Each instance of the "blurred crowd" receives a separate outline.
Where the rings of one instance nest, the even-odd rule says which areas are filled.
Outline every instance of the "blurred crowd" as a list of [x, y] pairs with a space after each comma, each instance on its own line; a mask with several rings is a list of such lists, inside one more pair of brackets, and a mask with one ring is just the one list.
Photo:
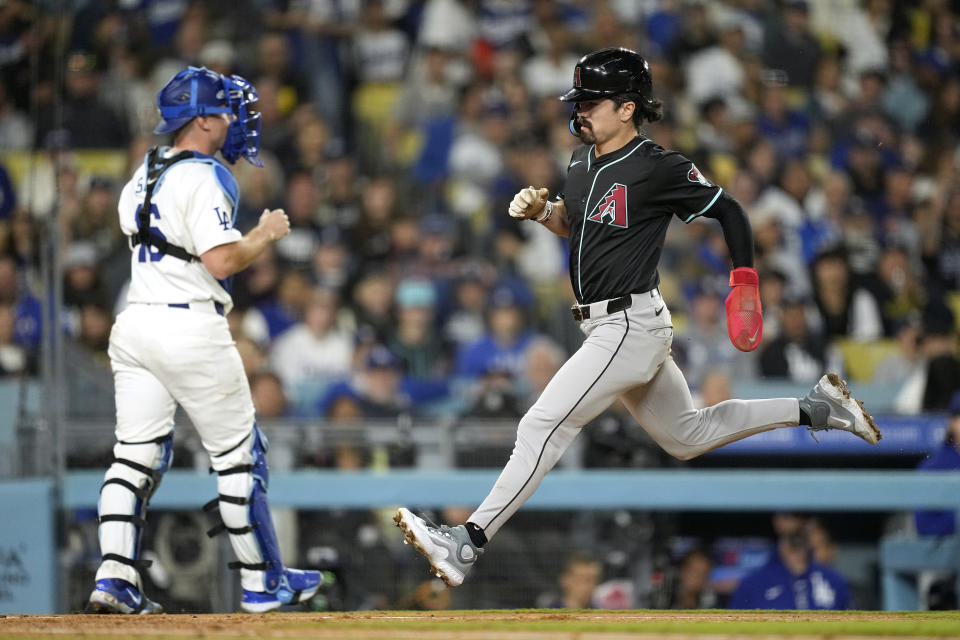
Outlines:
[[543, 607], [578, 609], [633, 609], [639, 606], [661, 609], [762, 609], [801, 610], [818, 609], [839, 610], [852, 608], [851, 591], [846, 579], [835, 569], [837, 546], [823, 523], [807, 514], [778, 511], [770, 517], [774, 537], [716, 541], [712, 547], [703, 545], [702, 539], [677, 537], [672, 540], [663, 562], [651, 576], [649, 593], [639, 591], [636, 583], [611, 566], [610, 558], [580, 551], [570, 554], [559, 568], [556, 591], [545, 593], [538, 604]]
[[[960, 11], [952, 0], [247, 0], [93, 0], [64, 4], [7, 0], [0, 9], [0, 375], [37, 374], [42, 326], [43, 238], [56, 237], [64, 269], [65, 329], [73, 342], [103, 363], [112, 319], [123, 308], [130, 254], [115, 214], [118, 191], [153, 143], [156, 91], [188, 63], [249, 78], [260, 94], [263, 170], [239, 162], [234, 168], [241, 192], [237, 226], [246, 231], [265, 207], [286, 209], [294, 231], [234, 280], [231, 322], [261, 417], [321, 416], [336, 420], [422, 415], [520, 416], [580, 340], [567, 309], [571, 302], [565, 242], [538, 225], [513, 221], [505, 212], [514, 192], [529, 184], [559, 190], [575, 139], [568, 131], [569, 107], [555, 98], [570, 86], [578, 57], [606, 45], [634, 48], [647, 58], [667, 117], [644, 130], [655, 142], [682, 152], [742, 203], [753, 225], [765, 318], [764, 344], [757, 354], [739, 354], [726, 339], [723, 306], [729, 262], [720, 227], [710, 220], [674, 225], [662, 255], [661, 290], [677, 321], [674, 353], [703, 404], [727, 399], [733, 381], [772, 377], [805, 383], [846, 364], [844, 344], [885, 345], [872, 380], [897, 388], [897, 411], [943, 410], [960, 382], [956, 313], [960, 275]], [[18, 152], [32, 158], [19, 176], [11, 169]]]

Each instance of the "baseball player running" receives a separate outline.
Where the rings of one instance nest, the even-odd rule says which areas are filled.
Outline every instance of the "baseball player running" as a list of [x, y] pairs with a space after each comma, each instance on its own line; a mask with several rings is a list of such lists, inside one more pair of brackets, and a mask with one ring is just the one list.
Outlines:
[[163, 610], [142, 592], [140, 546], [148, 502], [171, 464], [175, 407], [180, 404], [193, 422], [217, 474], [218, 497], [203, 509], [218, 512], [222, 522], [209, 533], [227, 532], [238, 561], [229, 566], [240, 569], [243, 611], [264, 612], [313, 596], [321, 582], [319, 572], [284, 568], [266, 497], [269, 476], [266, 462], [267, 440], [255, 424], [254, 409], [245, 373], [224, 316], [231, 308], [230, 277], [248, 266], [264, 249], [289, 233], [289, 221], [283, 210], [264, 210], [256, 227], [243, 237], [234, 226], [239, 191], [229, 168], [213, 156], [218, 150], [230, 164], [242, 157], [259, 167], [260, 116], [249, 106], [258, 99], [255, 89], [240, 76], [226, 77], [202, 67], [189, 67], [175, 75], [157, 95], [162, 120], [154, 133], [173, 133], [174, 147], [153, 147], [122, 192], [119, 203], [120, 224], [132, 247], [132, 276], [126, 309], [118, 316], [111, 332], [109, 354], [114, 375], [117, 421], [114, 460], [105, 475], [99, 499], [101, 563], [89, 601], [92, 612], [152, 615]]
[[585, 55], [574, 68], [573, 87], [559, 99], [575, 103], [570, 130], [584, 142], [573, 152], [563, 190], [551, 201], [546, 188], [527, 187], [515, 195], [508, 212], [517, 219], [532, 219], [570, 241], [569, 272], [577, 302], [571, 310], [586, 337], [582, 346], [561, 368], [519, 424], [515, 448], [491, 491], [464, 526], [435, 525], [401, 507], [394, 518], [408, 542], [427, 558], [434, 573], [452, 587], [460, 584], [483, 552], [484, 545], [530, 497], [585, 424], [619, 398], [642, 427], [670, 454], [684, 461], [740, 439], [772, 429], [805, 425], [811, 430], [842, 429], [876, 445], [881, 436], [871, 417], [835, 374], [824, 375], [805, 397], [748, 401], [732, 400], [704, 409], [696, 409], [683, 375], [670, 355], [673, 332], [671, 316], [658, 291], [657, 264], [672, 215], [688, 222], [702, 215], [719, 221], [733, 262], [726, 308], [729, 338], [738, 349], [752, 352], [762, 341], [762, 321], [757, 274], [753, 267], [753, 239], [747, 216], [737, 201], [706, 179], [694, 164], [678, 153], [664, 149], [640, 133], [641, 122], [661, 119], [661, 103], [653, 95], [649, 65], [639, 54], [626, 49], [608, 48]]

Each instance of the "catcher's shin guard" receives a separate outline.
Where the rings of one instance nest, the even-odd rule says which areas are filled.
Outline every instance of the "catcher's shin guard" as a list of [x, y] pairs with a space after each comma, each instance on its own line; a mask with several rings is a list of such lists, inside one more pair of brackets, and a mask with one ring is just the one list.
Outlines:
[[241, 572], [241, 585], [244, 593], [243, 608], [249, 611], [265, 611], [311, 597], [316, 591], [320, 581], [319, 573], [310, 571], [302, 572], [285, 568], [281, 559], [279, 547], [266, 496], [269, 474], [266, 462], [267, 440], [255, 425], [252, 434], [233, 450], [213, 457], [214, 469], [218, 474], [218, 498], [205, 505], [205, 511], [218, 511], [222, 522], [207, 532], [211, 537], [225, 531], [230, 534], [230, 540], [238, 561], [229, 564], [231, 568], [239, 568]]
[[101, 489], [98, 507], [99, 517], [99, 534], [102, 562], [96, 576], [97, 580], [112, 578], [122, 579], [141, 588], [139, 569], [150, 565], [140, 558], [142, 532], [149, 501], [159, 485], [163, 475], [172, 463], [173, 455], [172, 441], [173, 431], [166, 435], [146, 442], [118, 442], [114, 448], [114, 462], [107, 470]]

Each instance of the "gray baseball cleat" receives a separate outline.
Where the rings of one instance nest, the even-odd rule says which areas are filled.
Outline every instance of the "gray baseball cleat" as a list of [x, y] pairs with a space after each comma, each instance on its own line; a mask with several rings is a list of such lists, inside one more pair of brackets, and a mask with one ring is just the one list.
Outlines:
[[395, 523], [404, 533], [404, 543], [413, 545], [415, 549], [428, 559], [433, 573], [450, 587], [459, 586], [476, 561], [483, 554], [483, 549], [474, 546], [464, 525], [453, 527], [445, 525], [436, 525], [415, 515], [406, 508], [400, 507], [394, 518]]
[[843, 380], [837, 374], [831, 373], [823, 376], [808, 394], [799, 400], [801, 409], [809, 415], [812, 423], [807, 429], [812, 432], [837, 429], [850, 432], [871, 444], [877, 444], [882, 436], [871, 415], [865, 409], [862, 402], [852, 397]]

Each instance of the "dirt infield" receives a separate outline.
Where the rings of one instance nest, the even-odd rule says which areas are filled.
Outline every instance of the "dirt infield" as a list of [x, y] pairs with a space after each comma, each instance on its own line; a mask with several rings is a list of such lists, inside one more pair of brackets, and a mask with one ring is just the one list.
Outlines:
[[376, 640], [405, 639], [446, 640], [650, 640], [661, 638], [672, 640], [719, 640], [776, 638], [850, 640], [865, 638], [960, 638], [960, 613], [866, 612], [750, 612], [704, 611], [678, 612], [648, 611], [534, 611], [500, 611], [303, 613], [127, 616], [59, 615], [34, 616], [0, 615], [0, 639], [121, 637], [157, 639], [192, 637], [223, 639], [230, 638], [253, 638]]

